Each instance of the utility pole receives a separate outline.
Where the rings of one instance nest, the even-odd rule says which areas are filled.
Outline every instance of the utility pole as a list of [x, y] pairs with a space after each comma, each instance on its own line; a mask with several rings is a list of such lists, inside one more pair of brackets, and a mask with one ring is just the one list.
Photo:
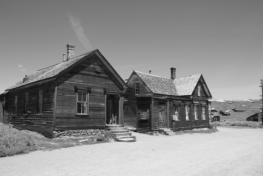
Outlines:
[[261, 103], [260, 112], [259, 119], [258, 120], [262, 122], [263, 120], [263, 79], [261, 79], [260, 82], [260, 86], [259, 86], [261, 89]]

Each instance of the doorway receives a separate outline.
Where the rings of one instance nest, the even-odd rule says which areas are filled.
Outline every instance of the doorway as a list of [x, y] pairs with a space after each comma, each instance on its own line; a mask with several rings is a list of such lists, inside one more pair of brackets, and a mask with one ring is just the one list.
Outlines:
[[106, 100], [106, 124], [119, 124], [119, 96], [114, 94], [108, 94]]
[[166, 128], [167, 126], [167, 107], [165, 102], [159, 102], [158, 107], [158, 111], [159, 115], [158, 113], [159, 119], [159, 127], [162, 128]]

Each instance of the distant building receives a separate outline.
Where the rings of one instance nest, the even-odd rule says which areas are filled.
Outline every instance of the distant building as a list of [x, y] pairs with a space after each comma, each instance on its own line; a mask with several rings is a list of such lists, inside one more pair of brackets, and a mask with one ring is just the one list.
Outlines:
[[256, 112], [250, 115], [245, 119], [248, 121], [253, 121], [260, 122], [258, 121], [262, 122], [261, 121], [263, 122], [263, 117], [262, 119], [263, 115], [262, 117], [262, 112]]

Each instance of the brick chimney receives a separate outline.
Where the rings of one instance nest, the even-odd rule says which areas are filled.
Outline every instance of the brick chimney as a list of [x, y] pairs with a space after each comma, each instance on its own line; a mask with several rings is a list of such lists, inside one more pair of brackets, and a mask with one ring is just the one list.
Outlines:
[[171, 67], [170, 69], [171, 75], [171, 79], [174, 80], [175, 80], [176, 76], [176, 68], [175, 67]]

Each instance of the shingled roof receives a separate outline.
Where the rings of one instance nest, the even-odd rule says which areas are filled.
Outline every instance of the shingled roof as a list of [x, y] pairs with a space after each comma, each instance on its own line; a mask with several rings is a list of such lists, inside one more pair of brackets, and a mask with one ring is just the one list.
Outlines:
[[47, 67], [40, 69], [33, 73], [29, 75], [27, 75], [27, 78], [17, 83], [13, 86], [8, 88], [7, 90], [8, 90], [20, 87], [34, 82], [41, 81], [46, 79], [51, 78], [57, 75], [62, 71], [66, 69], [83, 58], [83, 57], [88, 55], [94, 51], [92, 51], [76, 57], [74, 57], [72, 58], [67, 61], [64, 61]]
[[161, 77], [155, 75], [144, 73], [137, 71], [134, 72], [142, 79], [142, 80], [153, 93], [160, 94], [173, 95], [177, 95], [176, 89], [174, 85], [173, 80], [167, 78]]
[[177, 95], [183, 96], [184, 95], [192, 95], [193, 92], [198, 82], [202, 75], [203, 74], [193, 74], [195, 75], [191, 75], [186, 77], [181, 77], [174, 80], [174, 84], [176, 88], [177, 92]]
[[13, 86], [8, 88], [6, 91], [28, 85], [32, 83], [39, 82], [46, 80], [48, 80], [54, 78], [67, 69], [87, 58], [92, 54], [96, 53], [100, 56], [101, 60], [102, 61], [109, 66], [109, 69], [111, 69], [113, 73], [118, 79], [118, 80], [123, 83], [120, 84], [125, 85], [125, 83], [123, 80], [110, 64], [104, 57], [97, 48], [96, 50], [91, 51], [81, 55], [74, 57], [73, 57], [66, 61], [63, 61], [59, 63], [40, 69], [33, 73], [27, 76], [27, 78], [17, 83]]
[[198, 82], [202, 75], [203, 74], [197, 74], [189, 76], [177, 78], [174, 80], [167, 78], [154, 75], [140, 72], [138, 71], [134, 71], [141, 79], [152, 92], [158, 94], [170, 95], [179, 96], [185, 96], [192, 95], [193, 92]]

